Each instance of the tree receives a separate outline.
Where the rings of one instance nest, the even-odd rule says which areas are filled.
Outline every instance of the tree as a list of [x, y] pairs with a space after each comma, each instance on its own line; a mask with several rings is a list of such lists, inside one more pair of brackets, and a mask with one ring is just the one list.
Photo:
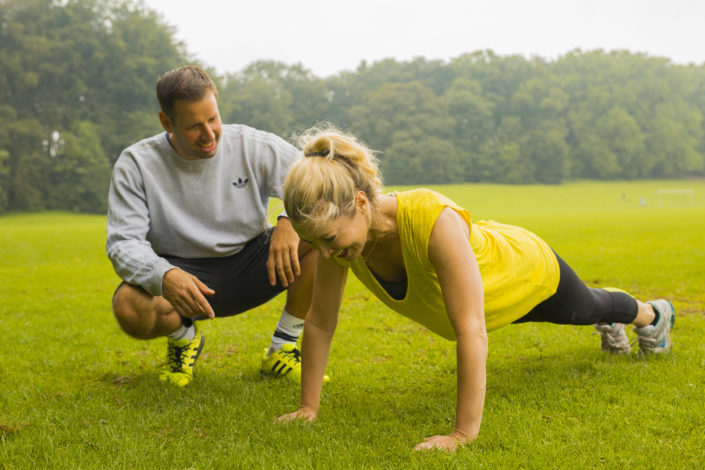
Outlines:
[[49, 180], [48, 169], [50, 165], [48, 149], [45, 144], [50, 137], [45, 132], [37, 120], [33, 118], [18, 119], [5, 124], [8, 138], [4, 149], [8, 154], [9, 173], [8, 204], [9, 209], [23, 211], [35, 211], [45, 209], [45, 193], [49, 187]]
[[455, 125], [453, 142], [460, 153], [460, 157], [463, 163], [463, 174], [466, 181], [475, 181], [477, 168], [472, 165], [473, 161], [477, 162], [489, 159], [489, 149], [496, 136], [496, 130], [494, 111], [496, 99], [483, 92], [482, 87], [479, 81], [465, 77], [457, 77], [441, 97], [448, 107], [449, 114], [455, 121]]
[[[182, 45], [174, 41], [171, 30], [153, 13], [134, 1], [82, 0], [3, 0], [0, 5], [0, 148], [7, 171], [1, 199], [0, 210], [39, 210], [55, 206], [57, 192], [52, 188], [56, 143], [53, 136], [69, 137], [81, 121], [93, 123], [100, 147], [95, 157], [105, 159], [105, 165], [96, 166], [109, 170], [110, 164], [126, 146], [153, 133], [159, 126], [156, 116], [157, 106], [154, 97], [154, 86], [159, 75], [187, 61]], [[86, 211], [88, 207], [100, 207], [100, 202], [76, 205], [72, 200], [69, 205]]]
[[290, 137], [296, 130], [308, 128], [319, 122], [327, 120], [330, 103], [330, 95], [324, 81], [317, 78], [299, 64], [291, 66], [278, 62], [270, 61], [258, 61], [251, 64], [240, 73], [228, 76], [220, 94], [221, 110], [226, 121], [242, 123], [275, 133], [285, 138]]
[[88, 121], [80, 121], [75, 123], [71, 131], [61, 137], [62, 143], [52, 158], [51, 179], [51, 188], [48, 207], [52, 209], [60, 209], [78, 212], [89, 212], [98, 213], [107, 210], [107, 197], [110, 174], [110, 166], [101, 146], [96, 126]]
[[[522, 182], [533, 182], [553, 184], [563, 183], [570, 175], [569, 147], [566, 141], [567, 129], [563, 119], [541, 121], [522, 142], [522, 158], [532, 162], [533, 174], [530, 180], [526, 176]], [[529, 171], [528, 167], [525, 171]]]
[[290, 131], [292, 119], [290, 109], [292, 98], [288, 91], [284, 90], [262, 78], [255, 77], [240, 85], [234, 90], [232, 86], [227, 88], [230, 95], [227, 102], [227, 114], [223, 116], [226, 122], [235, 122], [244, 124], [284, 136]]
[[[356, 70], [321, 80], [301, 65], [258, 60], [239, 72], [221, 77], [209, 70], [220, 91], [220, 108], [224, 122], [240, 122], [287, 137], [324, 120], [357, 134], [379, 152], [388, 182], [419, 184], [458, 181], [487, 181], [511, 183], [556, 183], [577, 178], [655, 178], [705, 174], [705, 66], [679, 66], [666, 59], [622, 51], [573, 51], [551, 63], [538, 57], [498, 56], [489, 49], [460, 55], [448, 62], [418, 58], [404, 62], [388, 59], [371, 64], [362, 61]], [[0, 0], [0, 210], [41, 210], [49, 207], [94, 212], [105, 205], [99, 193], [111, 165], [124, 147], [160, 131], [154, 89], [158, 76], [175, 67], [197, 62], [173, 36], [173, 29], [137, 0]]]
[[617, 176], [629, 178], [634, 178], [647, 175], [653, 166], [646, 158], [646, 150], [644, 136], [639, 125], [633, 117], [623, 109], [619, 107], [613, 107], [596, 123], [595, 130], [603, 144], [614, 157], [618, 169], [613, 176]]
[[702, 120], [702, 114], [686, 103], [678, 99], [668, 103], [661, 103], [655, 107], [653, 119], [649, 122], [646, 141], [646, 146], [652, 148], [657, 158], [654, 167], [659, 176], [672, 177], [695, 173], [702, 173], [705, 168], [705, 156], [698, 150], [703, 139]]
[[5, 212], [9, 206], [9, 185], [10, 181], [9, 176], [9, 167], [8, 163], [9, 157], [9, 152], [0, 149], [0, 213]]
[[349, 110], [353, 130], [364, 137], [375, 149], [383, 149], [389, 147], [393, 141], [393, 133], [398, 132], [408, 132], [413, 133], [417, 131], [424, 135], [442, 138], [448, 138], [453, 135], [455, 123], [448, 113], [447, 105], [442, 101], [429, 89], [417, 82], [401, 84], [385, 84], [378, 89], [367, 93], [363, 98], [362, 104]]
[[457, 151], [451, 142], [432, 136], [414, 135], [404, 132], [395, 133], [393, 144], [385, 152], [384, 164], [382, 168], [385, 179], [389, 184], [441, 184], [461, 181], [462, 177], [460, 159]]
[[386, 84], [364, 96], [362, 104], [350, 109], [350, 120], [353, 124], [353, 130], [364, 137], [373, 148], [383, 150], [382, 160], [388, 181], [404, 184], [441, 182], [441, 175], [456, 181], [460, 178], [461, 171], [459, 155], [451, 140], [455, 127], [455, 123], [448, 113], [447, 105], [430, 90], [417, 82], [398, 84]]

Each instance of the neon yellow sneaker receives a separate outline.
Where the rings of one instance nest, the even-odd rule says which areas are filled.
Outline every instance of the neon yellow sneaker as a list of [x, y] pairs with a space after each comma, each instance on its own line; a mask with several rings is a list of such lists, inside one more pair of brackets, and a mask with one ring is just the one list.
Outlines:
[[[292, 344], [283, 344], [281, 350], [274, 351], [269, 357], [266, 348], [262, 359], [261, 372], [262, 375], [268, 375], [276, 377], [285, 377], [299, 385], [301, 382], [301, 352]], [[327, 374], [324, 378], [324, 383], [330, 382]]]
[[176, 341], [168, 338], [167, 351], [167, 363], [163, 368], [160, 374], [160, 380], [181, 387], [188, 385], [193, 379], [193, 372], [195, 363], [201, 352], [205, 341], [204, 335], [196, 327], [196, 334], [192, 340], [184, 339]]
[[265, 350], [262, 360], [261, 371], [262, 375], [271, 375], [277, 377], [286, 377], [293, 382], [301, 384], [301, 353], [293, 344], [283, 344], [281, 350], [274, 351], [271, 355], [267, 356], [267, 350]]

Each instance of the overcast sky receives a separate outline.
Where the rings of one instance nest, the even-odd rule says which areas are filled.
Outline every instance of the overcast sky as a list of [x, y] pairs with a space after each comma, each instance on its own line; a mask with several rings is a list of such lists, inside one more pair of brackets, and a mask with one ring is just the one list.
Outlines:
[[500, 55], [520, 54], [526, 57], [536, 55], [553, 60], [572, 50], [622, 49], [670, 59], [679, 64], [693, 63], [700, 65], [705, 64], [705, 0], [376, 0], [143, 0], [147, 6], [161, 14], [165, 22], [175, 28], [176, 38], [184, 42], [190, 53], [220, 74], [239, 71], [255, 60], [275, 60], [290, 64], [299, 63], [320, 77], [326, 77], [344, 70], [353, 71], [363, 59], [370, 63], [387, 58], [404, 61], [421, 56], [427, 59], [450, 59], [467, 52], [489, 49]]

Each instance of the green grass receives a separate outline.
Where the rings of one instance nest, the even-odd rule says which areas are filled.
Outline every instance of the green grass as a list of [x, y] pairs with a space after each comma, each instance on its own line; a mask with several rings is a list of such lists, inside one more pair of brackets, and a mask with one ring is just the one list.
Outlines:
[[[610, 357], [599, 352], [599, 339], [592, 328], [535, 324], [513, 325], [491, 333], [488, 366], [488, 390], [480, 438], [454, 455], [410, 451], [423, 437], [452, 430], [455, 399], [454, 345], [384, 308], [354, 280], [349, 283], [328, 369], [332, 381], [324, 389], [319, 419], [313, 424], [276, 425], [274, 418], [297, 407], [299, 388], [289, 383], [259, 378], [259, 361], [283, 305], [283, 297], [242, 316], [205, 323], [206, 346], [198, 364], [196, 382], [182, 390], [160, 384], [156, 373], [164, 352], [164, 341], [134, 341], [120, 331], [111, 315], [110, 298], [118, 281], [104, 253], [105, 217], [54, 213], [0, 216], [0, 330], [5, 341], [0, 353], [0, 468], [537, 468], [702, 468], [705, 464], [705, 408], [703, 404], [705, 377], [705, 181], [578, 183], [561, 186], [464, 185], [436, 187], [470, 210], [475, 219], [489, 218], [530, 228], [542, 236], [590, 285], [623, 287], [640, 298], [669, 297], [678, 310], [673, 353], [666, 358]], [[695, 203], [673, 196], [656, 205], [656, 189], [692, 188]]]

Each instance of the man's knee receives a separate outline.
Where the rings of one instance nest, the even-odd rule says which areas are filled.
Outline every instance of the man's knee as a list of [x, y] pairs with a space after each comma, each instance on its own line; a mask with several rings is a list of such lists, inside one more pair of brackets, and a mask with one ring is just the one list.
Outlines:
[[112, 303], [114, 315], [120, 327], [124, 332], [133, 337], [139, 339], [150, 339], [151, 337], [147, 323], [144, 317], [144, 312], [140, 312], [136, 306], [135, 300], [141, 293], [137, 291], [139, 287], [132, 286], [123, 282], [117, 289], [113, 296]]

